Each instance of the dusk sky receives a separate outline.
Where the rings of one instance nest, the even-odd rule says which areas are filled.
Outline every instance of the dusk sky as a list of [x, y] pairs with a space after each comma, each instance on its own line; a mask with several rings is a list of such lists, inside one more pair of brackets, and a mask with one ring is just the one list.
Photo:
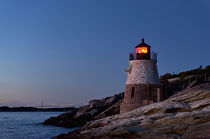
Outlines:
[[97, 99], [112, 95], [124, 91], [127, 76], [124, 71], [129, 65], [128, 54], [141, 42], [141, 38], [144, 37], [146, 43], [151, 45], [153, 51], [158, 52], [158, 66], [159, 76], [168, 73], [176, 73], [198, 67], [201, 65], [205, 66], [210, 64], [210, 0], [112, 0], [2, 0], [0, 3], [0, 106], [6, 105], [13, 106], [40, 106], [43, 100], [44, 105], [65, 106], [86, 104], [90, 99]]

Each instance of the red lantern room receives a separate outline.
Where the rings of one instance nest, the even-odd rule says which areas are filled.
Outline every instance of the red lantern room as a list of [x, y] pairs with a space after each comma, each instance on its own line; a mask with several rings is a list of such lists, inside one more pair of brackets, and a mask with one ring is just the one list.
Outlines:
[[144, 43], [144, 39], [142, 37], [142, 43], [136, 46], [136, 58], [137, 60], [146, 59], [150, 59], [150, 47], [152, 46], [147, 45], [149, 44]]

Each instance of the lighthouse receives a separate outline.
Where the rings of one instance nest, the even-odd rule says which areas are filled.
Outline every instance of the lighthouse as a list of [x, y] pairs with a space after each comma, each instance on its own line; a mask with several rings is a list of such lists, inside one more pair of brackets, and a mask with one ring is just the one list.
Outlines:
[[135, 53], [130, 53], [129, 58], [129, 64], [130, 62], [129, 68], [124, 71], [127, 73], [127, 78], [124, 97], [123, 101], [120, 107], [120, 113], [122, 113], [130, 111], [138, 108], [142, 106], [150, 104], [156, 102], [161, 101], [163, 97], [163, 88], [159, 78], [157, 67], [157, 53], [151, 52], [151, 46], [145, 43], [143, 37], [142, 39], [142, 43], [141, 43], [135, 47]]

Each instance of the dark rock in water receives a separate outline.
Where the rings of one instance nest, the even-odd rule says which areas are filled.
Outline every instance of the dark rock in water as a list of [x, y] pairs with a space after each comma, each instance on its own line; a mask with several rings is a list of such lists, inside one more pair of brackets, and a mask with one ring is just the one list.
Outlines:
[[56, 117], [52, 117], [46, 120], [43, 124], [46, 125], [53, 125], [57, 126], [66, 127], [72, 128], [78, 126], [80, 126], [81, 125], [79, 119], [76, 121], [72, 121], [72, 118], [73, 120], [76, 113], [78, 110], [76, 107], [75, 109], [67, 112]]
[[[78, 139], [76, 138], [92, 139], [107, 138], [105, 139], [118, 138], [147, 138], [151, 139], [155, 138], [159, 139], [160, 138], [169, 138], [173, 139], [178, 138], [182, 138], [186, 139], [193, 138], [210, 138], [210, 83], [204, 83], [182, 91], [171, 97], [167, 100], [141, 107], [135, 110], [126, 113], [113, 115], [106, 118], [106, 112], [113, 108], [111, 107], [94, 118], [98, 120], [94, 120], [86, 123], [82, 128], [78, 130], [58, 137], [67, 139], [69, 138]], [[117, 103], [114, 104], [117, 105]]]
[[89, 102], [89, 105], [83, 106], [82, 107], [73, 109], [67, 112], [56, 117], [52, 117], [46, 120], [43, 124], [46, 125], [53, 125], [58, 126], [71, 128], [75, 127], [82, 126], [87, 122], [92, 120], [96, 118], [97, 120], [97, 116], [103, 118], [111, 115], [118, 114], [120, 109], [120, 105], [122, 101], [123, 97], [123, 93], [121, 93], [116, 95], [102, 99], [98, 100], [93, 100]]

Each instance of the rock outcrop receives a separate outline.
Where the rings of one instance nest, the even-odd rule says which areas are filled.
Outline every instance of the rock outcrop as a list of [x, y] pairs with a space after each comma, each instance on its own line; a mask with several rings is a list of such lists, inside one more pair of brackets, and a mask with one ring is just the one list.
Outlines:
[[116, 95], [102, 99], [98, 100], [93, 100], [89, 101], [89, 105], [83, 106], [82, 107], [73, 109], [67, 112], [56, 117], [52, 117], [46, 120], [43, 124], [46, 125], [53, 125], [57, 126], [66, 127], [70, 128], [83, 126], [85, 123], [94, 119], [97, 119], [106, 117], [111, 115], [118, 114], [120, 110], [120, 105], [122, 101], [123, 97], [123, 93], [121, 93]]
[[[197, 85], [192, 88], [187, 89], [180, 92], [166, 100], [161, 102], [151, 104], [137, 109], [126, 113], [113, 115], [105, 118], [92, 121], [86, 123], [81, 129], [71, 132], [66, 135], [61, 135], [57, 138], [82, 138], [86, 139], [91, 138], [129, 138], [174, 138], [210, 138], [210, 83], [205, 83], [203, 84]], [[100, 117], [104, 117], [102, 113]]]

